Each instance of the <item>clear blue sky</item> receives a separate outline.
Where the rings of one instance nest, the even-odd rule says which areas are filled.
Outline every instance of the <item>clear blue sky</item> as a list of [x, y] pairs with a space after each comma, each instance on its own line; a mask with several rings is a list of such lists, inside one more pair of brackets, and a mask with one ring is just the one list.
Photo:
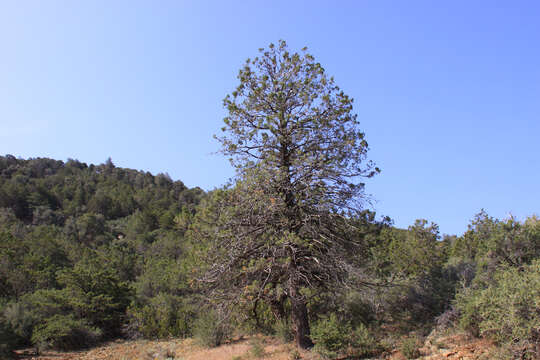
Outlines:
[[356, 110], [371, 147], [370, 156], [381, 168], [383, 173], [368, 182], [366, 190], [374, 196], [377, 213], [392, 216], [397, 226], [406, 227], [421, 217], [436, 222], [444, 233], [462, 233], [473, 215], [484, 207], [494, 217], [505, 218], [511, 213], [519, 218], [540, 211], [540, 1], [177, 1], [4, 1], [0, 1], [0, 153], [24, 157], [75, 158], [88, 163], [103, 163], [110, 155], [117, 166], [167, 173], [189, 186], [200, 186], [207, 190], [224, 184], [233, 173], [225, 158], [212, 154], [218, 146], [211, 136], [220, 129], [224, 112], [221, 99], [237, 85], [236, 73], [246, 58], [257, 54], [257, 49], [284, 38], [294, 50], [306, 46], [347, 94], [355, 98]]

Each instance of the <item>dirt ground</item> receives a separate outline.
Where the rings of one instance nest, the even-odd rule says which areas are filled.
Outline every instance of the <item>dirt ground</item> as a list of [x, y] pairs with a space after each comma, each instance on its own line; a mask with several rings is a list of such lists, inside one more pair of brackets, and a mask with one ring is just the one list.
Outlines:
[[[293, 344], [282, 344], [270, 337], [257, 337], [240, 339], [216, 348], [204, 348], [198, 345], [192, 339], [163, 341], [128, 341], [118, 340], [90, 350], [78, 352], [47, 352], [38, 356], [30, 349], [18, 351], [20, 359], [45, 360], [176, 360], [250, 360], [258, 358], [270, 360], [294, 360], [296, 354], [300, 359], [313, 360], [318, 359], [317, 355], [308, 351], [297, 353]], [[431, 360], [486, 360], [493, 359], [494, 346], [487, 340], [469, 338], [464, 334], [454, 334], [443, 336], [429, 336], [420, 351], [421, 355], [418, 359]], [[378, 359], [405, 360], [408, 359], [397, 350], [393, 350]], [[258, 342], [264, 350], [263, 355], [254, 353], [254, 341]]]
[[[90, 350], [77, 352], [56, 352], [50, 351], [36, 356], [32, 349], [18, 351], [21, 359], [44, 360], [163, 360], [169, 359], [181, 360], [214, 360], [249, 359], [254, 358], [253, 351], [253, 339], [243, 339], [215, 348], [204, 348], [198, 345], [192, 339], [159, 341], [115, 341]], [[270, 338], [259, 338], [264, 350], [264, 359], [273, 360], [288, 360], [293, 346], [288, 344], [281, 344]]]
[[[494, 354], [497, 350], [493, 343], [484, 339], [475, 339], [462, 333], [448, 335], [434, 336], [428, 337], [420, 350], [421, 356], [417, 359], [428, 360], [494, 360]], [[408, 360], [405, 356], [396, 350], [390, 357], [391, 360]]]

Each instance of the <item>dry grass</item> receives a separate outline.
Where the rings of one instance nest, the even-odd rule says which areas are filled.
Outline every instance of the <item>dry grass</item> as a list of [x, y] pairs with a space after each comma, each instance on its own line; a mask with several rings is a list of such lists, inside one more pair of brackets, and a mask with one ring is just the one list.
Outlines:
[[[32, 356], [28, 350], [22, 359], [48, 360], [177, 360], [256, 360], [253, 349], [254, 337], [240, 339], [216, 348], [205, 348], [200, 346], [193, 339], [164, 341], [116, 341], [87, 351], [63, 353], [55, 352], [48, 352], [39, 356]], [[456, 360], [460, 359], [477, 360], [495, 359], [494, 352], [497, 350], [492, 343], [486, 340], [474, 339], [462, 334], [450, 334], [443, 336], [439, 336], [433, 339], [433, 346], [424, 346], [421, 350], [422, 355], [418, 359], [431, 360]], [[292, 354], [295, 347], [291, 344], [282, 344], [272, 337], [256, 337], [258, 343], [264, 348], [264, 355], [258, 359], [273, 360], [292, 360]], [[397, 349], [381, 358], [396, 360], [402, 360], [406, 359]], [[301, 359], [308, 360], [320, 359], [316, 354], [309, 352], [300, 352]]]
[[[214, 348], [203, 348], [190, 338], [185, 340], [157, 341], [116, 341], [87, 351], [63, 353], [55, 352], [47, 352], [39, 356], [31, 356], [28, 351], [21, 357], [26, 359], [47, 360], [145, 360], [163, 360], [167, 359], [184, 360], [255, 360], [250, 339], [242, 339]], [[291, 344], [281, 344], [271, 338], [260, 337], [260, 342], [265, 351], [261, 359], [272, 360], [289, 360], [291, 351], [293, 347]]]

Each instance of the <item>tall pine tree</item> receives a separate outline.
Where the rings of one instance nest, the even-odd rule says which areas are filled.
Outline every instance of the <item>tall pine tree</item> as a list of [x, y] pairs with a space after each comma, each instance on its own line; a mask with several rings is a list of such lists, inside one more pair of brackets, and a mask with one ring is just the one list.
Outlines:
[[228, 191], [216, 191], [204, 211], [199, 212], [194, 233], [208, 242], [207, 269], [201, 278], [219, 301], [233, 303], [249, 302], [255, 305], [262, 301], [269, 305], [276, 317], [290, 317], [298, 346], [305, 348], [311, 346], [307, 304], [307, 292], [330, 290], [346, 281], [360, 258], [351, 256], [362, 244], [348, 219], [361, 209], [365, 197], [363, 180], [380, 172], [366, 157], [368, 146], [353, 110], [353, 100], [342, 91], [305, 49], [298, 53], [290, 53], [284, 40], [276, 46], [271, 43], [268, 49], [260, 49], [261, 56], [246, 61], [238, 76], [241, 84], [223, 101], [229, 115], [224, 119], [223, 136], [217, 137], [222, 145], [222, 151], [236, 168], [236, 182]]

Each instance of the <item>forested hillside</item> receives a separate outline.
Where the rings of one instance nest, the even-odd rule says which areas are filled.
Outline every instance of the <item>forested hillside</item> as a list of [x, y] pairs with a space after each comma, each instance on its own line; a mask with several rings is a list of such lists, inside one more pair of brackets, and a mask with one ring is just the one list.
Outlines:
[[[206, 298], [209, 290], [201, 282], [201, 274], [206, 271], [209, 245], [199, 235], [214, 230], [207, 214], [215, 214], [216, 204], [233, 190], [225, 189], [207, 194], [198, 188], [190, 189], [165, 174], [156, 175], [117, 167], [110, 160], [100, 165], [87, 165], [76, 160], [60, 161], [42, 158], [24, 160], [8, 155], [0, 158], [0, 336], [4, 355], [18, 347], [70, 349], [87, 347], [114, 338], [160, 338], [196, 336], [206, 345], [217, 345], [240, 333], [267, 333], [289, 341], [292, 336], [288, 301], [272, 302], [268, 294], [282, 290], [268, 287], [260, 297], [248, 287], [242, 290], [244, 299], [231, 309], [221, 308], [216, 298]], [[510, 356], [532, 357], [539, 340], [540, 259], [540, 221], [534, 216], [521, 223], [513, 219], [497, 220], [482, 212], [476, 215], [463, 236], [440, 236], [437, 225], [420, 220], [406, 230], [394, 228], [388, 218], [377, 218], [373, 212], [365, 211], [346, 220], [355, 230], [347, 234], [363, 245], [347, 255], [359, 264], [361, 271], [349, 274], [357, 287], [336, 287], [315, 292], [305, 288], [312, 337], [317, 351], [328, 358], [345, 353], [371, 357], [399, 346], [413, 358], [423, 338], [433, 330], [463, 329], [473, 335], [493, 339]], [[232, 280], [223, 284], [222, 291], [238, 292]]]
[[[205, 194], [200, 188], [188, 189], [181, 181], [172, 181], [167, 174], [154, 175], [140, 171], [116, 168], [110, 159], [102, 165], [87, 165], [76, 160], [60, 161], [42, 158], [24, 160], [8, 155], [0, 158], [0, 306], [2, 310], [2, 336], [18, 346], [33, 344], [46, 347], [70, 348], [90, 345], [101, 340], [122, 335], [185, 336], [188, 328], [171, 314], [162, 314], [179, 307], [187, 290], [183, 262], [183, 238], [182, 215], [192, 212]], [[160, 317], [151, 312], [161, 313]]]

